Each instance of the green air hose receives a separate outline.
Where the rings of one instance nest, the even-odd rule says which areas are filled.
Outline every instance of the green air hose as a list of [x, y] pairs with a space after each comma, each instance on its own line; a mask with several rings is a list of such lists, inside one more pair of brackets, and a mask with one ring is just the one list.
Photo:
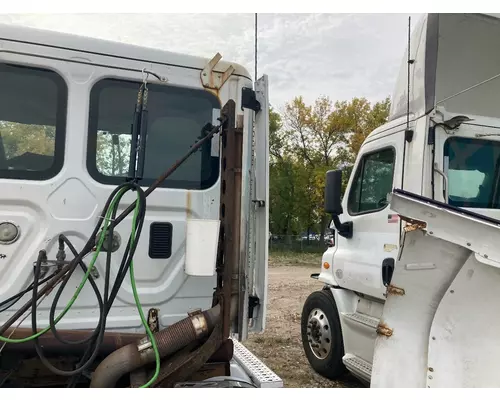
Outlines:
[[[140, 388], [146, 388], [153, 384], [158, 377], [160, 372], [160, 356], [154, 336], [151, 331], [144, 315], [140, 302], [136, 286], [134, 272], [133, 262], [131, 259], [129, 272], [131, 281], [132, 289], [136, 305], [143, 325], [146, 331], [153, 348], [155, 355], [156, 364], [155, 373], [151, 379], [145, 384]], [[136, 206], [134, 210], [134, 215], [132, 221], [131, 244], [133, 246], [135, 237], [134, 234], [136, 227], [137, 216], [139, 211], [139, 195], [136, 202]]]
[[[88, 268], [74, 294], [60, 315], [54, 320], [54, 325], [58, 323], [67, 313], [71, 309], [88, 279], [91, 272], [100, 253], [108, 228], [111, 216], [113, 212], [117, 207], [122, 196], [129, 189], [123, 188], [114, 197], [104, 217], [104, 224], [93, 256]], [[149, 327], [143, 312], [137, 291], [134, 273], [133, 261], [130, 259], [130, 267], [129, 271], [135, 303], [142, 322], [153, 348], [155, 354], [156, 364], [155, 375], [144, 385], [140, 388], [148, 388], [157, 378], [160, 371], [160, 356], [155, 339]], [[17, 339], [11, 339], [6, 337], [0, 336], [0, 342], [4, 342], [12, 344], [24, 343], [36, 339], [49, 331], [51, 328], [50, 326], [45, 328], [37, 333], [25, 338]], [[130, 239], [130, 245], [133, 246], [136, 238], [137, 219], [140, 208], [139, 193], [136, 203], [132, 220], [132, 229]]]

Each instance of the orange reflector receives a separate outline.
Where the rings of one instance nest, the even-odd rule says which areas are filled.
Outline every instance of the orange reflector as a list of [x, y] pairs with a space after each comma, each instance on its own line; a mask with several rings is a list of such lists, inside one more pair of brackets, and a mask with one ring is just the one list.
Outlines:
[[329, 269], [330, 268], [330, 264], [328, 262], [324, 262], [323, 266], [325, 269]]

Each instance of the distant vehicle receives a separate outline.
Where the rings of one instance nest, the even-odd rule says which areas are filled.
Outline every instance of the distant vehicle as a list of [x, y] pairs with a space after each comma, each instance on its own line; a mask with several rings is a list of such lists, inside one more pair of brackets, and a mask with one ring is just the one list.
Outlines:
[[349, 371], [373, 387], [500, 387], [500, 314], [498, 310], [500, 303], [500, 92], [500, 22], [498, 15], [470, 14], [428, 14], [415, 27], [397, 79], [388, 122], [371, 132], [362, 145], [354, 165], [343, 197], [341, 197], [342, 170], [330, 171], [326, 175], [325, 211], [332, 216], [336, 242], [323, 253], [320, 272], [311, 276], [324, 284], [324, 289], [310, 294], [303, 307], [301, 329], [303, 347], [312, 368], [323, 376], [334, 379]]

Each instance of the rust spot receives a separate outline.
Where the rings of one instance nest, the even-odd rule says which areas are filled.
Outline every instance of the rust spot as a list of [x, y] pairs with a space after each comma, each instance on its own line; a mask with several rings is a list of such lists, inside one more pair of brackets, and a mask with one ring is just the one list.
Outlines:
[[394, 331], [385, 324], [386, 323], [380, 322], [378, 326], [376, 331], [378, 335], [382, 335], [388, 337], [392, 336], [393, 332]]
[[401, 288], [399, 288], [391, 284], [387, 286], [387, 294], [402, 296], [405, 295], [405, 290]]
[[404, 229], [405, 232], [411, 232], [417, 230], [425, 230], [427, 226], [425, 222], [410, 220], [411, 221], [407, 221], [405, 226]]
[[159, 322], [158, 318], [159, 310], [155, 308], [151, 308], [148, 312], [148, 322], [147, 320], [150, 330], [154, 333], [155, 333], [159, 331]]
[[217, 53], [207, 64], [201, 72], [200, 74], [201, 82], [204, 88], [208, 91], [214, 94], [219, 98], [219, 92], [222, 87], [234, 72], [235, 70], [233, 66], [231, 65], [223, 72], [214, 71], [214, 69], [222, 58], [221, 54]]

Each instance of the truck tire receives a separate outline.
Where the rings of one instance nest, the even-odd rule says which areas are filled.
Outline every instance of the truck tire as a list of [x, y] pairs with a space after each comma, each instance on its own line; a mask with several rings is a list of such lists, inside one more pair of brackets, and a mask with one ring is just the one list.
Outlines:
[[307, 358], [312, 368], [319, 374], [328, 379], [337, 379], [346, 373], [346, 369], [343, 363], [344, 350], [342, 334], [338, 311], [333, 296], [329, 290], [323, 290], [311, 293], [308, 297], [303, 307], [301, 319], [301, 334], [303, 347]]

